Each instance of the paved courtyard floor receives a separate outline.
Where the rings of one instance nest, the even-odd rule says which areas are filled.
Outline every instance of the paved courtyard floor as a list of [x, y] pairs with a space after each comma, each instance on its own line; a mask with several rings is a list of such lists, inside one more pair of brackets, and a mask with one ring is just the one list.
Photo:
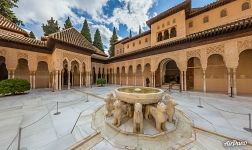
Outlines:
[[[56, 92], [52, 92], [47, 89], [32, 90], [29, 94], [14, 96], [0, 97], [0, 150], [11, 149], [16, 149], [19, 144], [21, 150], [58, 150], [67, 149], [73, 145], [85, 139], [90, 142], [85, 143], [85, 146], [79, 147], [82, 149], [99, 149], [103, 150], [118, 149], [116, 145], [104, 139], [97, 131], [92, 128], [92, 114], [104, 105], [103, 99], [108, 92], [112, 92], [118, 86], [108, 86], [104, 87], [78, 88]], [[241, 97], [231, 98], [225, 95], [219, 94], [206, 94], [195, 92], [186, 92], [180, 93], [176, 91], [166, 92], [171, 95], [178, 104], [176, 107], [180, 109], [192, 119], [194, 123], [194, 127], [196, 134], [196, 140], [192, 143], [187, 145], [182, 149], [191, 149], [200, 150], [205, 149], [209, 150], [234, 149], [240, 149], [251, 150], [252, 138], [252, 133], [246, 131], [242, 128], [249, 126], [249, 121], [248, 114], [252, 112], [252, 97]], [[223, 142], [233, 139], [247, 141], [250, 145], [238, 147], [224, 147]], [[159, 144], [150, 149], [163, 149]], [[57, 102], [58, 106], [59, 115], [54, 115], [57, 111]], [[204, 106], [202, 109], [198, 105]]]

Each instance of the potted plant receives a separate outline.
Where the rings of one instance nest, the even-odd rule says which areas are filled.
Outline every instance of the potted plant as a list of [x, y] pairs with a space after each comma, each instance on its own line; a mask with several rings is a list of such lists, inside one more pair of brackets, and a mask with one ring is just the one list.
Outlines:
[[106, 85], [106, 80], [103, 78], [99, 78], [97, 81], [97, 85], [100, 86], [104, 86], [105, 83]]

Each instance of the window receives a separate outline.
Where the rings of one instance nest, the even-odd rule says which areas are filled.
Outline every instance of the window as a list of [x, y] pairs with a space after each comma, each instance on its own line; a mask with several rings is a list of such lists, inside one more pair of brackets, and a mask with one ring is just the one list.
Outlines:
[[145, 38], [145, 42], [147, 43], [148, 42], [148, 38]]
[[246, 1], [248, 2], [244, 2], [242, 5], [242, 11], [249, 9], [250, 9], [250, 2]]
[[141, 44], [141, 40], [139, 40], [139, 44]]
[[162, 24], [162, 28], [166, 27], [164, 26], [166, 25]]
[[158, 31], [160, 28], [160, 26], [157, 26]]
[[220, 12], [220, 16], [221, 18], [227, 16], [227, 10], [225, 9]]
[[205, 23], [209, 22], [209, 17], [207, 16], [206, 15], [203, 19], [203, 23]]
[[174, 27], [172, 28], [171, 29], [170, 34], [170, 38], [176, 37], [177, 35], [176, 28]]
[[169, 38], [169, 30], [165, 30], [164, 33], [164, 40], [170, 39]]
[[128, 43], [127, 48], [129, 48], [129, 44]]
[[133, 41], [133, 46], [134, 48], [135, 44]]
[[163, 36], [162, 38], [162, 32], [159, 32], [157, 38], [157, 42], [158, 42], [162, 41]]
[[189, 24], [189, 28], [192, 28], [193, 26], [193, 21], [190, 21]]
[[167, 23], [167, 26], [171, 25], [170, 24], [169, 20]]
[[173, 23], [176, 23], [176, 19], [173, 19]]

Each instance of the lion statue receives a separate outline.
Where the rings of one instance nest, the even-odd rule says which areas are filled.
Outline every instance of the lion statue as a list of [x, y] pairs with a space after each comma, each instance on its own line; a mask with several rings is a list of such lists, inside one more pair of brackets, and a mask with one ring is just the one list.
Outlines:
[[167, 130], [165, 126], [166, 120], [167, 122], [167, 118], [166, 105], [164, 103], [160, 102], [159, 102], [157, 106], [157, 107], [152, 106], [150, 105], [146, 106], [145, 114], [145, 118], [148, 119], [149, 119], [150, 115], [155, 119], [156, 125], [156, 129], [161, 132], [161, 131], [165, 131]]
[[173, 120], [175, 112], [175, 106], [178, 104], [176, 103], [175, 102], [169, 95], [166, 95], [164, 101], [165, 99], [167, 112], [168, 122], [172, 123], [174, 120]]
[[112, 93], [108, 93], [106, 98], [105, 99], [107, 112], [106, 115], [108, 117], [112, 116], [112, 112], [114, 108], [114, 105], [115, 99]]
[[135, 133], [139, 133], [143, 134], [144, 133], [143, 130], [143, 115], [142, 108], [142, 104], [138, 103], [136, 103], [134, 107], [134, 111], [133, 122], [133, 132]]
[[131, 104], [126, 104], [128, 103], [121, 102], [121, 106], [123, 115], [123, 117], [127, 117], [132, 118], [133, 114], [133, 109], [132, 111], [133, 107], [132, 108]]
[[117, 99], [114, 103], [113, 118], [113, 125], [117, 126], [118, 128], [121, 124], [122, 112], [121, 106], [121, 102], [118, 100]]

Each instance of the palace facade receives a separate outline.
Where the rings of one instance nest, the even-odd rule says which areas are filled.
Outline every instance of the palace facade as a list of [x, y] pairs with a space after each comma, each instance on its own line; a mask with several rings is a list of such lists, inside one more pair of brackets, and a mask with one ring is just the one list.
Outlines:
[[132, 86], [146, 86], [170, 88], [187, 91], [218, 92], [228, 94], [232, 92], [236, 95], [252, 94], [252, 9], [250, 0], [219, 0], [206, 6], [199, 8], [191, 8], [191, 0], [185, 0], [184, 2], [152, 18], [146, 22], [151, 29], [133, 37], [127, 37], [115, 43], [115, 56], [110, 58], [89, 43], [79, 32], [72, 28], [42, 38], [42, 40], [37, 40], [29, 38], [26, 32], [13, 24], [3, 17], [0, 17], [0, 80], [10, 78], [20, 78], [29, 80], [33, 88], [54, 88], [59, 91], [64, 88], [69, 89], [73, 86], [88, 86], [95, 83], [98, 78], [105, 78], [109, 84], [114, 84]]

